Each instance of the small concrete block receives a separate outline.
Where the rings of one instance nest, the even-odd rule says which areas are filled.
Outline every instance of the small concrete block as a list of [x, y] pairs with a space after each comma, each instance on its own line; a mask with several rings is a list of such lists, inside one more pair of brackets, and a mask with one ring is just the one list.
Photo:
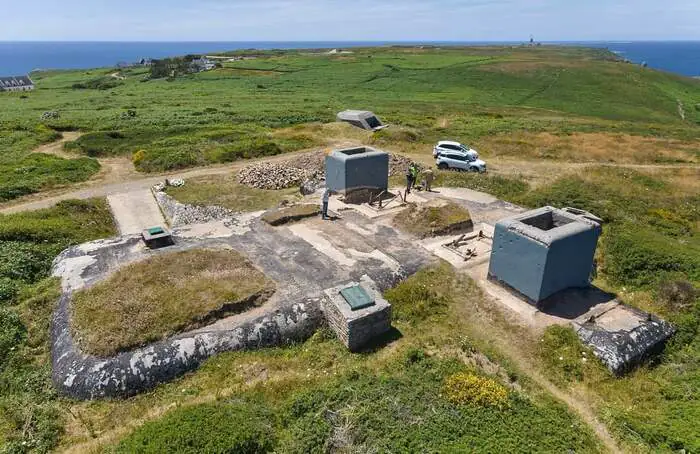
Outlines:
[[145, 243], [148, 247], [152, 249], [156, 249], [165, 247], [170, 246], [174, 244], [171, 232], [164, 228], [165, 227], [156, 226], [143, 230], [142, 237]]
[[[363, 276], [360, 282], [349, 282], [324, 291], [326, 297], [322, 302], [322, 309], [329, 325], [334, 331], [340, 340], [353, 352], [358, 351], [373, 339], [391, 330], [391, 305], [384, 299], [374, 283], [369, 277]], [[341, 293], [345, 288], [360, 287], [375, 301], [373, 305], [359, 309], [353, 310]]]

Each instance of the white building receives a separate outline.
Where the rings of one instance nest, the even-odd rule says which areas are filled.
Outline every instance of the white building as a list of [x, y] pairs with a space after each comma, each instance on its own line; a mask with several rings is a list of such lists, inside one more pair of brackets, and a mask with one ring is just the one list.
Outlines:
[[12, 77], [0, 77], [0, 91], [28, 91], [34, 89], [34, 82], [27, 76], [14, 76]]

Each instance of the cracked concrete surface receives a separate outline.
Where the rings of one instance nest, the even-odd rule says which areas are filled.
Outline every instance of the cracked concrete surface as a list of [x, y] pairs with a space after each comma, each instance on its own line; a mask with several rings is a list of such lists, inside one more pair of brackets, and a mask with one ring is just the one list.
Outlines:
[[[82, 399], [131, 396], [196, 368], [209, 357], [220, 352], [282, 345], [307, 339], [325, 322], [319, 305], [324, 290], [348, 281], [371, 278], [383, 292], [434, 260], [426, 250], [413, 247], [410, 240], [387, 226], [374, 226], [359, 214], [347, 213], [344, 218], [333, 223], [311, 220], [307, 223], [274, 228], [249, 214], [221, 221], [180, 227], [173, 230], [175, 246], [155, 251], [145, 248], [138, 235], [95, 241], [67, 249], [54, 261], [53, 274], [61, 278], [63, 292], [52, 321], [52, 350], [53, 380], [56, 387], [68, 395]], [[156, 254], [166, 254], [193, 248], [232, 248], [245, 255], [277, 285], [277, 292], [261, 307], [220, 320], [208, 326], [108, 358], [100, 358], [82, 353], [72, 338], [70, 326], [71, 293], [102, 281], [124, 265], [145, 259]], [[359, 232], [376, 232], [368, 239]], [[344, 248], [349, 243], [356, 247]]]

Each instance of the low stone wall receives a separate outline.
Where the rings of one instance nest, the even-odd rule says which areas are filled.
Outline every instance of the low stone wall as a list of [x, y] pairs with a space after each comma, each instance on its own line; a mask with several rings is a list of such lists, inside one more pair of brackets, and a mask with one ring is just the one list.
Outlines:
[[154, 196], [163, 213], [171, 227], [177, 227], [185, 225], [206, 223], [212, 221], [224, 220], [236, 216], [237, 212], [218, 206], [197, 206], [180, 203], [175, 199], [164, 192], [158, 187], [153, 187]]
[[322, 325], [323, 321], [319, 299], [308, 299], [302, 302], [287, 306], [226, 331], [198, 332], [179, 336], [109, 358], [101, 358], [81, 353], [70, 334], [69, 319], [70, 293], [64, 293], [60, 300], [52, 322], [51, 334], [52, 342], [52, 378], [57, 389], [73, 398], [90, 399], [110, 397], [128, 397], [152, 388], [160, 383], [166, 382], [196, 368], [206, 359], [220, 352], [278, 346], [306, 340]]

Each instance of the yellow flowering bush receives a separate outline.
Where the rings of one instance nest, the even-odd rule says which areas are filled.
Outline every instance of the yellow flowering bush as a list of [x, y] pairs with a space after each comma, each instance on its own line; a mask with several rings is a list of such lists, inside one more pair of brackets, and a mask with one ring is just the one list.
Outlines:
[[138, 167], [140, 163], [144, 160], [145, 156], [145, 151], [143, 150], [138, 150], [133, 154], [132, 158], [132, 162], [134, 166]]
[[458, 405], [471, 405], [485, 407], [507, 408], [508, 404], [508, 390], [496, 381], [492, 379], [483, 377], [471, 373], [463, 372], [452, 375], [446, 379], [443, 388], [443, 396], [452, 403]]

